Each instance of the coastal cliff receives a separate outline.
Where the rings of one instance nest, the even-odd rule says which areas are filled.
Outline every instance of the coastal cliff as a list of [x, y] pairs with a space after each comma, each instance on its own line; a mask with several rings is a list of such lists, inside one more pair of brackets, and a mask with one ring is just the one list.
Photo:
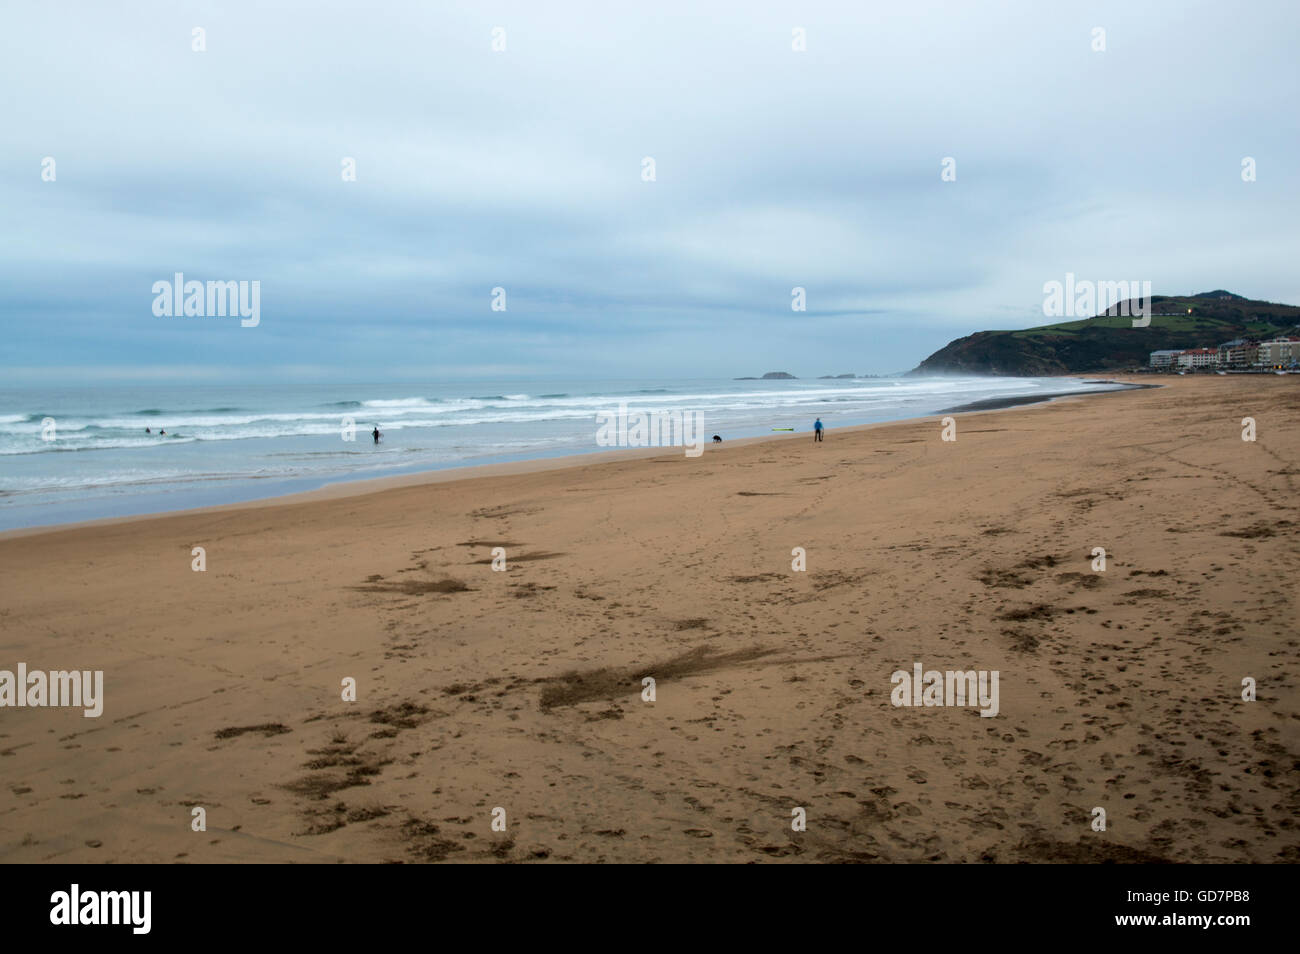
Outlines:
[[1263, 338], [1285, 333], [1300, 324], [1300, 307], [1254, 300], [1219, 290], [1186, 297], [1152, 296], [1150, 326], [1134, 328], [1131, 316], [1138, 302], [1131, 300], [1122, 314], [1119, 304], [1094, 317], [1019, 330], [983, 331], [955, 340], [926, 358], [910, 374], [977, 374], [1028, 376], [1129, 369], [1146, 366], [1151, 350], [1213, 347], [1238, 337]]

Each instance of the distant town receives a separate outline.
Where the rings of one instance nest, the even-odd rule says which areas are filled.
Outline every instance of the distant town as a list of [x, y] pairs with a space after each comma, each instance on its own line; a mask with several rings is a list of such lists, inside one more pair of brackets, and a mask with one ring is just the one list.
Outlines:
[[1239, 338], [1221, 344], [1216, 348], [1169, 349], [1152, 351], [1149, 357], [1149, 367], [1143, 370], [1161, 372], [1214, 371], [1249, 373], [1280, 371], [1300, 371], [1300, 336], [1282, 336], [1260, 341]]

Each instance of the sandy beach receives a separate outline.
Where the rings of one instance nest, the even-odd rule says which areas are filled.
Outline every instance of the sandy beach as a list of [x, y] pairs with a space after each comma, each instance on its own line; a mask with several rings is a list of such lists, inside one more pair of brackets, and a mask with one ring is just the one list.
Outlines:
[[[827, 433], [712, 446], [694, 460], [675, 450], [485, 474], [402, 480], [401, 486], [1, 537], [0, 669], [103, 670], [103, 715], [67, 708], [0, 708], [0, 859], [11, 862], [1300, 862], [1300, 707], [1295, 586], [1300, 576], [1300, 378], [1161, 377], [1164, 386], [956, 417], [956, 441], [942, 441], [939, 417]], [[923, 669], [998, 671], [999, 708], [893, 706], [891, 673]], [[1242, 418], [1256, 420], [1257, 441], [1242, 441]], [[1256, 680], [1257, 701], [1242, 700], [1244, 678]], [[206, 570], [192, 570], [193, 547], [205, 549]], [[343, 701], [343, 680], [356, 679], [356, 701]], [[206, 812], [206, 831], [191, 830], [195, 807]], [[1095, 547], [1106, 549], [1106, 570], [1093, 570]], [[1106, 831], [1093, 830], [1094, 808], [1105, 809]], [[506, 570], [493, 570], [493, 548], [504, 549]], [[795, 809], [806, 812], [806, 831], [792, 830]]]

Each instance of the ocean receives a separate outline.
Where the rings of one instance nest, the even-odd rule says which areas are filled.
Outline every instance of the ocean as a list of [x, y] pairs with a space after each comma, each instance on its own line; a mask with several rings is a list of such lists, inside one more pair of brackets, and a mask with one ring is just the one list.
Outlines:
[[[728, 439], [768, 434], [781, 426], [807, 432], [819, 416], [834, 436], [834, 428], [927, 415], [973, 402], [1112, 389], [1117, 385], [1083, 379], [962, 377], [889, 379], [564, 381], [550, 379], [409, 384], [384, 383], [326, 384], [92, 386], [0, 388], [0, 530], [182, 509], [270, 497], [342, 481], [473, 465], [596, 452], [597, 413], [615, 413], [624, 402], [630, 411], [698, 411], [708, 440], [714, 433]], [[370, 432], [376, 425], [384, 435], [381, 444], [372, 443]], [[355, 440], [344, 440], [348, 420], [355, 424]]]

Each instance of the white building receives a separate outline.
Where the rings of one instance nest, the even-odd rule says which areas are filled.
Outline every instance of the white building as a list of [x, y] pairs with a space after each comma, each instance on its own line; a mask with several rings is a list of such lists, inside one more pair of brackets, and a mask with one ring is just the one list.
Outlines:
[[1217, 366], [1219, 362], [1219, 354], [1218, 349], [1202, 348], [1186, 350], [1178, 353], [1176, 357], [1177, 366], [1181, 368], [1197, 368]]
[[1158, 350], [1150, 353], [1149, 366], [1153, 368], [1169, 368], [1173, 363], [1175, 358], [1180, 352], [1175, 349], [1173, 350]]

